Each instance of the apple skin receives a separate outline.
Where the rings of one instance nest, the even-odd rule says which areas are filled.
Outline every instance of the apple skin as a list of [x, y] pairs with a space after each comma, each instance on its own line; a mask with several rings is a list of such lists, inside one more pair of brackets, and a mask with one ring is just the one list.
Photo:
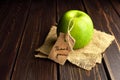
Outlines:
[[92, 20], [89, 16], [89, 15], [82, 11], [76, 10], [70, 10], [68, 11], [61, 17], [57, 26], [57, 36], [58, 34], [58, 37], [60, 32], [67, 33], [69, 31], [71, 35], [75, 40], [75, 44], [73, 48], [73, 49], [77, 49], [81, 48], [85, 46], [89, 43], [92, 38], [94, 29]]

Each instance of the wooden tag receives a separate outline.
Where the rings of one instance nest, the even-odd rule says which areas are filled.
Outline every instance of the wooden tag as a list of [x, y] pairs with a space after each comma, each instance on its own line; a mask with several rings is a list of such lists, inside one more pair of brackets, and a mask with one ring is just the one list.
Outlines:
[[65, 62], [67, 58], [70, 51], [74, 49], [73, 48], [75, 42], [73, 38], [67, 33], [68, 34], [61, 33], [60, 34], [56, 42], [51, 50], [51, 51], [48, 57], [49, 58], [58, 63], [62, 65], [64, 65]]

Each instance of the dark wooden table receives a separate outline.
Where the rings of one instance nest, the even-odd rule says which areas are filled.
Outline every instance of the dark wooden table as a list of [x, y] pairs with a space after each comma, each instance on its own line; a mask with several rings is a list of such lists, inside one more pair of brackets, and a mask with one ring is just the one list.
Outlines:
[[[0, 1], [0, 80], [120, 80], [120, 1], [118, 0], [2, 0], [4, 1]], [[61, 16], [65, 11], [69, 10], [72, 9], [76, 9], [84, 11], [90, 15], [93, 20], [95, 28], [115, 36], [115, 40], [105, 52], [104, 51], [105, 56], [103, 57], [102, 64], [98, 64], [90, 71], [86, 71], [82, 69], [75, 66], [68, 62], [63, 66], [60, 65], [50, 60], [46, 59], [38, 59], [34, 58], [34, 50], [40, 46], [42, 45], [49, 30], [51, 26], [56, 24], [59, 20]]]

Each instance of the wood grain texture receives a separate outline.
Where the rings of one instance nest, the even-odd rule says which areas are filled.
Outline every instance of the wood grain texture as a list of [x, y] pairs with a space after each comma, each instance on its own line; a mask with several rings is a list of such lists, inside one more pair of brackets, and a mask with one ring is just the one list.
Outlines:
[[106, 75], [105, 71], [102, 64], [100, 65], [96, 65], [91, 71], [87, 71], [80, 68], [68, 62], [63, 66], [59, 66], [59, 73], [60, 71], [59, 76], [60, 80], [108, 80], [107, 76]]
[[[120, 1], [118, 0], [68, 0], [16, 0], [3, 0], [1, 1], [0, 2], [0, 80], [119, 80], [120, 78], [120, 68], [119, 70], [120, 65], [119, 60], [120, 62], [120, 8]], [[69, 62], [68, 61], [62, 66], [56, 63], [51, 60], [45, 59], [38, 59], [34, 57], [35, 52], [34, 51], [34, 50], [42, 45], [52, 25], [57, 25], [58, 22], [60, 18], [66, 11], [70, 10], [72, 9], [81, 10], [89, 14], [92, 19], [94, 23], [94, 27], [97, 29], [113, 35], [115, 36], [115, 40], [110, 46], [104, 53], [104, 57], [101, 64], [97, 64], [91, 71], [87, 71], [77, 67]]]
[[[57, 0], [57, 22], [58, 22], [60, 18], [66, 11], [71, 10], [80, 10], [85, 11], [83, 5], [82, 4], [82, 0], [75, 0], [77, 1], [72, 0], [68, 1], [64, 0]], [[73, 5], [74, 5], [74, 6], [73, 7]]]
[[47, 1], [49, 0], [34, 0], [32, 2], [28, 18], [23, 35], [21, 44], [20, 49], [18, 53], [18, 55], [15, 66], [12, 78], [12, 80], [57, 80], [57, 70], [56, 63], [53, 62], [53, 61], [46, 59], [36, 59], [34, 56], [34, 50], [40, 46], [43, 42], [49, 30], [52, 25], [55, 25], [56, 21], [56, 14], [55, 10], [56, 10], [55, 6], [56, 6], [55, 0]]
[[120, 16], [120, 1], [118, 0], [111, 0], [111, 3], [117, 14]]
[[[109, 74], [111, 79], [114, 80], [119, 80], [120, 73], [119, 68], [120, 64], [119, 62], [120, 58], [119, 43], [120, 36], [119, 35], [120, 33], [119, 32], [120, 26], [118, 22], [120, 21], [120, 18], [119, 17], [114, 10], [110, 5], [112, 5], [106, 0], [107, 1], [99, 0], [99, 2], [94, 0], [95, 1], [91, 0], [89, 3], [87, 0], [84, 0], [85, 5], [88, 12], [93, 19], [93, 20], [95, 24], [95, 28], [99, 29], [115, 36], [116, 39], [111, 45], [105, 52], [104, 60], [108, 70], [108, 74]], [[90, 6], [93, 5], [95, 6]], [[94, 7], [94, 11], [93, 9]], [[96, 15], [98, 16], [95, 16]], [[114, 64], [115, 63], [117, 64]]]
[[0, 80], [9, 80], [11, 77], [12, 70], [14, 66], [15, 58], [16, 60], [17, 51], [19, 47], [21, 37], [22, 33], [23, 29], [24, 31], [24, 26], [26, 19], [29, 6], [29, 2], [30, 4], [29, 0], [24, 1], [24, 2], [20, 0], [16, 0], [18, 1], [15, 1], [15, 3], [12, 3], [11, 6], [9, 6], [10, 11], [8, 13], [6, 18], [5, 16], [5, 21], [4, 19], [1, 25], [0, 34]]
[[3, 0], [5, 1], [0, 1], [0, 28], [1, 30], [1, 26], [4, 21], [6, 18], [10, 10], [9, 6], [10, 7], [11, 6], [11, 2], [8, 0]]
[[[104, 14], [103, 14], [105, 18], [106, 22], [106, 27], [104, 28], [107, 32], [109, 30], [110, 33], [115, 36], [115, 41], [117, 45], [119, 50], [120, 50], [120, 34], [119, 36], [120, 32], [120, 24], [119, 20], [120, 22], [120, 17], [119, 16], [111, 5], [112, 4], [108, 3], [108, 0], [104, 1], [104, 4], [103, 1], [104, 0], [99, 1], [101, 2], [101, 6], [103, 4], [103, 5], [107, 5], [106, 6], [102, 6], [101, 7], [104, 11]], [[119, 7], [119, 6], [118, 5], [118, 7]], [[106, 28], [107, 28], [107, 29], [106, 30]]]

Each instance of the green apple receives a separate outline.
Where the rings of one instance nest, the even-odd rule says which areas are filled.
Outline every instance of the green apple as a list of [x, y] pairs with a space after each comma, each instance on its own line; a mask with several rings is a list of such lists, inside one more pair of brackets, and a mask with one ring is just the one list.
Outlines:
[[92, 38], [94, 29], [92, 20], [89, 15], [82, 11], [76, 10], [70, 10], [66, 12], [65, 12], [63, 16], [61, 17], [57, 26], [57, 36], [58, 34], [58, 37], [60, 32], [67, 33], [69, 31], [71, 35], [75, 40], [75, 44], [73, 48], [73, 49], [77, 49], [81, 48], [85, 46], [89, 43]]

